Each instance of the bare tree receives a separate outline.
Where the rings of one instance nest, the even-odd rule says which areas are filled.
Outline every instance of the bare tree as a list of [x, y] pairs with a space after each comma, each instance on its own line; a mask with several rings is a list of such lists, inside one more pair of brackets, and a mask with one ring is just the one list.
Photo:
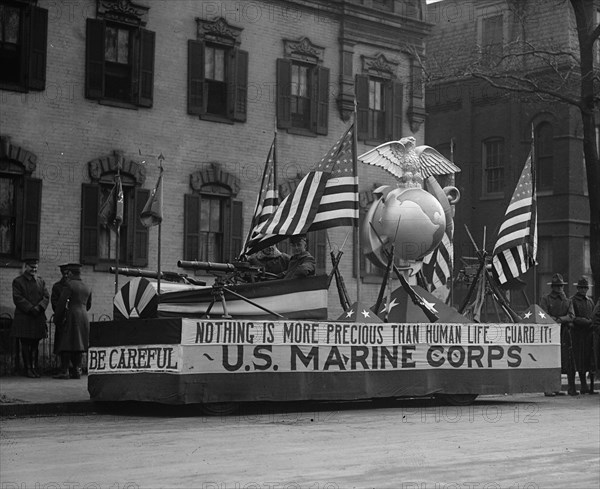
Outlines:
[[[590, 240], [592, 273], [596, 286], [593, 291], [597, 298], [600, 294], [600, 167], [596, 135], [596, 112], [600, 107], [600, 67], [593, 67], [598, 58], [598, 46], [593, 44], [600, 38], [600, 26], [597, 19], [597, 7], [594, 0], [553, 0], [554, 4], [545, 1], [541, 7], [537, 0], [506, 0], [515, 21], [520, 24], [520, 33], [503, 46], [477, 46], [477, 56], [470, 58], [477, 60], [458, 68], [460, 72], [445, 72], [442, 66], [448, 66], [448, 60], [437, 60], [430, 52], [426, 61], [422, 63], [429, 81], [452, 77], [460, 78], [468, 76], [483, 80], [492, 86], [502, 91], [519, 93], [533, 101], [558, 102], [576, 107], [581, 114], [583, 133], [583, 150], [587, 179], [590, 214]], [[528, 24], [539, 7], [546, 9], [556, 8], [557, 12], [570, 11], [571, 16], [564, 19], [574, 28], [573, 47], [563, 41], [560, 45], [547, 41], [528, 40]]]

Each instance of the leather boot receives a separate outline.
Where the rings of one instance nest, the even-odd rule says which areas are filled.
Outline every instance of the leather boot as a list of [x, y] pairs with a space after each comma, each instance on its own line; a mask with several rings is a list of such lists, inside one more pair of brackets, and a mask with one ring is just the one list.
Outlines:
[[581, 385], [581, 394], [584, 394], [588, 393], [588, 387], [587, 385], [585, 372], [579, 372], [579, 376]]
[[578, 394], [575, 383], [575, 373], [573, 372], [567, 373], [568, 383], [568, 395], [573, 396], [577, 396]]
[[592, 373], [589, 374], [590, 381], [589, 392], [587, 392], [591, 395], [598, 394], [598, 392], [594, 391], [594, 374]]
[[53, 376], [53, 378], [58, 379], [68, 379], [70, 378], [69, 371], [69, 358], [67, 354], [61, 352], [60, 356], [61, 364], [59, 373]]

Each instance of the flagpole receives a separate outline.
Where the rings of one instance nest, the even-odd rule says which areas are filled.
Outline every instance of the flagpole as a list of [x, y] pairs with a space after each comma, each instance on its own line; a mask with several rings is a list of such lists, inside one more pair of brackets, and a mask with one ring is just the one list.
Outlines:
[[[359, 227], [354, 224], [353, 231], [353, 238], [354, 258], [356, 265], [356, 279], [357, 301], [360, 305], [361, 289], [361, 275], [360, 252], [360, 240]], [[352, 156], [353, 172], [355, 177], [358, 191], [358, 176], [357, 153], [357, 129], [358, 125], [357, 114], [357, 99], [355, 93], [354, 98], [354, 123], [352, 139]]]
[[[450, 281], [450, 306], [454, 307], [454, 248], [453, 244], [454, 238], [453, 234], [451, 242], [449, 238], [450, 246], [451, 246], [450, 250], [452, 254], [449, 261], [450, 275], [449, 279]], [[455, 142], [453, 137], [451, 137], [450, 142], [450, 150], [451, 162], [454, 163], [454, 146]], [[455, 176], [453, 173], [451, 185], [455, 185]], [[447, 237], [450, 238], [450, 236]]]
[[[161, 246], [162, 224], [162, 218], [158, 224], [157, 253], [157, 294], [160, 294], [161, 288]], [[161, 178], [164, 170], [162, 165], [164, 160], [162, 153], [158, 156], [159, 164], [160, 195], [159, 197], [162, 206], [163, 198], [163, 190], [164, 182]]]
[[[118, 292], [119, 286], [119, 272], [120, 250], [120, 222], [116, 221], [116, 240], [115, 269], [115, 296]], [[118, 215], [118, 210], [119, 188], [117, 185], [117, 191], [114, 196], [115, 200], [115, 207], [116, 215]], [[120, 183], [120, 161], [117, 161], [117, 179], [116, 184]]]
[[[535, 135], [533, 121], [531, 124], [531, 146], [530, 150], [531, 156], [531, 168], [532, 190], [532, 197], [534, 202], [532, 208], [532, 210], [535, 214], [534, 224], [536, 228], [534, 231], [534, 240], [533, 247], [537, 248], [537, 205], [536, 184], [535, 161], [535, 151], [534, 153], [535, 145]], [[537, 250], [533, 248], [534, 258], [533, 270], [534, 282], [533, 286], [534, 294], [534, 303], [537, 303], [537, 267], [535, 263], [535, 259], [537, 254]]]

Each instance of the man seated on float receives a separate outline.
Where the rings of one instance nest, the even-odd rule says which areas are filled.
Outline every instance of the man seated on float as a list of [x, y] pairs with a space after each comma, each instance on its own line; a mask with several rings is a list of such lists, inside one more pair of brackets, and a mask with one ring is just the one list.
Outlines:
[[248, 261], [251, 265], [261, 267], [268, 274], [274, 274], [271, 277], [267, 276], [267, 278], [276, 278], [282, 276], [285, 272], [287, 270], [290, 259], [289, 255], [280, 251], [275, 245], [271, 245], [248, 257]]
[[307, 250], [307, 240], [306, 235], [294, 235], [289, 238], [290, 244], [290, 249], [292, 254], [286, 272], [282, 276], [286, 279], [295, 279], [315, 275], [315, 267], [316, 263], [314, 258]]

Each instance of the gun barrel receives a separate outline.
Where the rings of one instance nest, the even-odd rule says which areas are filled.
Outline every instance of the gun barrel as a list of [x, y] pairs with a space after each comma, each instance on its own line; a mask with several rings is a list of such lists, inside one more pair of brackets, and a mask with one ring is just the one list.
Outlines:
[[[118, 267], [118, 273], [123, 276], [140, 277], [155, 279], [158, 279], [158, 271], [129, 268], [123, 267]], [[184, 274], [180, 274], [176, 272], [166, 271], [161, 271], [160, 278], [163, 280], [171, 282], [181, 282], [192, 281]], [[111, 266], [109, 270], [112, 274], [117, 270], [116, 267]]]
[[218, 272], [231, 272], [236, 270], [236, 266], [230, 263], [207, 262], [199, 261], [191, 261], [179, 260], [176, 265], [181, 268], [190, 268], [200, 270]]
[[[137, 269], [131, 268], [119, 267], [118, 272], [120, 275], [137, 277], [154, 278], [158, 278], [158, 274], [156, 271]], [[116, 267], [110, 266], [110, 272], [113, 273], [117, 270]]]

